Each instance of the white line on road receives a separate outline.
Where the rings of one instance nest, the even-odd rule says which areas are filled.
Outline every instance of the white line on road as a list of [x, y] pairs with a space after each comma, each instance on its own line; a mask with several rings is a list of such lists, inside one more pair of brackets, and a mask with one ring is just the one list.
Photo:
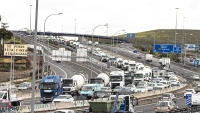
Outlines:
[[65, 73], [65, 78], [67, 78], [67, 73], [62, 69], [58, 66], [50, 62], [48, 62], [52, 65], [53, 65], [58, 68]]

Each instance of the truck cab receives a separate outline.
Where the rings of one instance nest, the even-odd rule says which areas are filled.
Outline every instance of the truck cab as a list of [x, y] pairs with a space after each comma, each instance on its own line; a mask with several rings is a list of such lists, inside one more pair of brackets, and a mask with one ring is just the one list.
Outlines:
[[134, 83], [137, 84], [141, 81], [145, 81], [146, 77], [145, 72], [141, 70], [137, 71], [134, 75]]
[[113, 89], [117, 86], [124, 86], [125, 85], [124, 76], [124, 71], [112, 71], [110, 74], [110, 83], [111, 89]]
[[40, 96], [41, 102], [45, 103], [48, 102], [52, 102], [54, 98], [55, 98], [60, 95], [63, 94], [63, 87], [62, 76], [60, 75], [50, 75], [45, 77], [44, 77], [41, 82], [39, 86], [40, 90]]
[[134, 61], [129, 61], [129, 66], [128, 71], [133, 72], [134, 72], [136, 66], [136, 62]]
[[82, 90], [80, 92], [81, 97], [82, 96], [86, 96], [87, 98], [91, 98], [93, 96], [94, 92], [95, 92], [101, 89], [101, 88], [100, 84], [85, 84], [87, 85], [83, 85]]
[[129, 65], [129, 61], [127, 60], [123, 60], [122, 69], [124, 70], [128, 70]]
[[132, 73], [128, 71], [124, 71], [124, 76], [125, 82], [125, 86], [129, 84], [132, 84], [133, 82]]

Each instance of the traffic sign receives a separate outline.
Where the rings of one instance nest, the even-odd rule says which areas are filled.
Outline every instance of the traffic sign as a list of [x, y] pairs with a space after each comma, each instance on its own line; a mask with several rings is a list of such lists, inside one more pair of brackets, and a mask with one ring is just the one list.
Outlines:
[[198, 45], [198, 50], [200, 50], [200, 45]]
[[127, 38], [130, 38], [130, 33], [127, 33]]
[[192, 103], [192, 94], [186, 94], [186, 105], [190, 107], [191, 107]]
[[155, 44], [154, 47], [154, 52], [165, 53], [172, 53], [174, 48], [173, 49], [173, 45], [171, 44]]
[[193, 50], [194, 52], [195, 48], [195, 44], [186, 44], [187, 46], [187, 48], [185, 49], [189, 50]]
[[132, 38], [135, 38], [135, 33], [132, 33]]
[[199, 60], [195, 59], [194, 62], [194, 66], [198, 66], [199, 62]]
[[182, 53], [182, 45], [175, 45], [174, 48], [173, 52], [174, 50], [174, 54], [175, 53], [179, 54]]

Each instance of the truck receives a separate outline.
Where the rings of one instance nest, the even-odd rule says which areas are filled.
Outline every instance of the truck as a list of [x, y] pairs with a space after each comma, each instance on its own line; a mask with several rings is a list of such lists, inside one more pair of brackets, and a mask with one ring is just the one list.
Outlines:
[[94, 44], [96, 47], [99, 43], [100, 42], [95, 42]]
[[63, 79], [63, 94], [67, 94], [66, 93], [70, 94], [74, 96], [75, 95], [79, 95], [79, 92], [83, 85], [84, 85], [88, 82], [87, 81], [86, 77], [82, 74], [78, 74], [71, 77], [72, 78], [67, 78]]
[[110, 74], [110, 85], [111, 89], [113, 89], [117, 86], [124, 86], [125, 84], [124, 75], [124, 71], [112, 71]]
[[128, 60], [123, 60], [122, 65], [122, 69], [124, 70], [128, 70], [129, 62]]
[[87, 84], [83, 85], [83, 86], [80, 92], [81, 97], [82, 96], [86, 96], [84, 97], [91, 98], [93, 96], [94, 92], [95, 92], [101, 89], [101, 85], [99, 84]]
[[134, 113], [134, 106], [138, 103], [135, 100], [134, 96], [132, 95], [121, 95], [115, 94], [117, 95], [110, 95], [110, 97], [109, 98], [104, 100], [100, 99], [96, 99], [95, 101], [91, 100], [87, 102], [90, 104], [90, 107], [88, 111], [89, 113], [93, 112], [98, 113]]
[[134, 75], [134, 84], [136, 85], [141, 81], [145, 81], [146, 80], [146, 76], [144, 71], [142, 70], [137, 71]]
[[136, 66], [136, 62], [134, 61], [129, 61], [129, 65], [128, 70], [129, 71], [133, 73], [135, 73], [135, 71], [134, 71]]
[[168, 66], [166, 67], [169, 68], [170, 68], [170, 58], [162, 58], [161, 60], [160, 58], [160, 63], [162, 67]]
[[107, 87], [105, 86], [109, 85], [110, 78], [109, 77], [106, 73], [102, 73], [98, 74], [98, 76], [94, 78], [90, 78], [90, 79], [89, 83], [92, 84], [100, 84], [101, 87]]
[[15, 89], [11, 88], [11, 87], [10, 83], [7, 83], [3, 85], [1, 83], [0, 97], [1, 103], [3, 100], [8, 101], [10, 106], [21, 106], [21, 101], [22, 103], [23, 99], [22, 97], [17, 97], [16, 92], [15, 94]]
[[124, 76], [125, 82], [125, 86], [129, 84], [132, 84], [133, 82], [133, 80], [132, 73], [128, 71], [124, 71]]
[[198, 93], [194, 94], [196, 93], [187, 92], [187, 94], [191, 94], [192, 95], [191, 98], [192, 106], [200, 106], [200, 94]]
[[54, 101], [52, 100], [58, 96], [63, 94], [63, 85], [62, 76], [60, 75], [48, 75], [44, 77], [43, 77], [40, 84], [39, 83], [40, 95], [40, 101], [44, 103], [50, 102]]
[[145, 56], [145, 60], [148, 62], [152, 62], [153, 56], [152, 54], [146, 54]]
[[115, 62], [116, 67], [118, 68], [122, 68], [123, 58], [117, 58]]
[[114, 56], [109, 56], [109, 60], [107, 61], [111, 64], [109, 65], [114, 65], [115, 60], [116, 62], [116, 57]]

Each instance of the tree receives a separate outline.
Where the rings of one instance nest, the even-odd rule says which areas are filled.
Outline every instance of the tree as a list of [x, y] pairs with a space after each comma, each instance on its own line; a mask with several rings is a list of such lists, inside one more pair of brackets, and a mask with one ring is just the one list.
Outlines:
[[0, 50], [0, 54], [2, 54], [4, 47], [4, 40], [7, 40], [12, 38], [13, 34], [11, 31], [6, 30], [6, 27], [5, 29], [6, 26], [2, 26], [2, 28], [0, 30], [0, 39], [1, 43]]

